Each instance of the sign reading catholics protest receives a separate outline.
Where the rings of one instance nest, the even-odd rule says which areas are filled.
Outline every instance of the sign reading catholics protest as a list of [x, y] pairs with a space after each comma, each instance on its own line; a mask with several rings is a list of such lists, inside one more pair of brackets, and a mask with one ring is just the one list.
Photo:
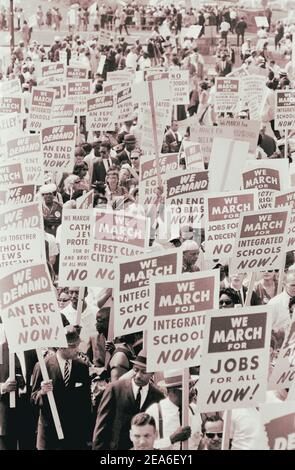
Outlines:
[[33, 134], [22, 134], [16, 138], [8, 140], [6, 145], [7, 147], [7, 159], [22, 162], [22, 165], [26, 181], [30, 184], [40, 185], [44, 184], [44, 180], [43, 153], [41, 137], [39, 134], [31, 135]]
[[93, 225], [93, 234], [90, 245], [90, 260], [88, 264], [88, 283], [84, 285], [88, 285], [107, 287], [113, 287], [114, 283], [114, 267], [115, 259], [122, 256], [133, 256], [141, 253], [147, 248], [148, 244], [149, 225], [147, 219], [141, 216], [135, 216], [123, 211], [101, 210], [95, 209], [93, 216], [94, 220]]
[[294, 129], [295, 123], [295, 90], [286, 90], [282, 91], [280, 90], [276, 90], [275, 115], [275, 129], [281, 131], [287, 129]]
[[187, 170], [185, 171], [181, 170], [165, 176], [166, 184], [166, 195], [165, 199], [168, 211], [170, 209], [170, 228], [171, 232], [169, 238], [176, 238], [180, 234], [175, 234], [173, 230], [173, 226], [179, 226], [188, 225], [193, 228], [201, 228], [201, 221], [204, 210], [204, 193], [208, 188], [208, 171], [203, 171]]
[[272, 319], [269, 310], [264, 306], [255, 307], [231, 309], [223, 310], [215, 311], [207, 314], [202, 352], [202, 363], [206, 366], [200, 368], [200, 378], [198, 384], [198, 396], [197, 407], [199, 412], [219, 411], [236, 408], [253, 407], [265, 401], [268, 371], [271, 328]]
[[88, 277], [89, 250], [91, 231], [91, 214], [92, 210], [69, 209], [65, 208], [62, 215], [62, 221], [60, 237], [60, 254], [59, 285], [62, 286], [66, 285], [74, 287], [81, 284]]
[[253, 271], [260, 271], [280, 269], [285, 265], [285, 259], [287, 244], [287, 240], [290, 216], [290, 209], [285, 209], [268, 209], [255, 212], [241, 213], [235, 244], [230, 261], [230, 273], [239, 273]]
[[282, 191], [283, 189], [287, 189], [289, 180], [288, 175], [288, 159], [272, 160], [270, 161], [263, 160], [261, 161], [249, 160], [245, 162], [242, 174], [242, 185], [243, 189], [251, 189], [258, 188], [258, 208], [262, 209], [274, 207], [274, 197], [278, 191]]
[[33, 87], [31, 98], [31, 102], [30, 107], [28, 120], [26, 129], [30, 131], [39, 131], [49, 123], [51, 119], [51, 113], [55, 95], [55, 91], [49, 89]]
[[177, 251], [169, 251], [165, 250], [165, 253], [145, 254], [130, 258], [118, 259], [115, 264], [115, 275], [114, 304], [115, 319], [114, 320], [114, 335], [117, 336], [145, 330], [147, 326], [148, 317], [151, 313], [149, 282], [152, 276], [158, 277], [179, 274], [181, 271], [182, 258]]
[[278, 403], [265, 403], [259, 406], [261, 421], [265, 431], [264, 442], [265, 443], [264, 450], [295, 450], [295, 401], [287, 401]]
[[87, 101], [91, 94], [91, 80], [72, 80], [67, 82], [67, 92], [66, 103], [70, 103], [75, 105], [75, 115], [79, 116], [82, 115], [86, 115], [87, 107]]
[[0, 282], [0, 300], [1, 316], [9, 346], [10, 352], [18, 352], [45, 347], [67, 347], [62, 320], [57, 303], [55, 292], [46, 264], [35, 264], [21, 268], [18, 266], [5, 271], [5, 275], [1, 275]]
[[276, 361], [271, 373], [269, 380], [268, 388], [272, 390], [274, 389], [277, 390], [289, 388], [293, 385], [295, 376], [295, 318], [290, 325], [289, 329], [285, 332], [285, 338]]
[[216, 87], [215, 108], [216, 113], [235, 113], [237, 108], [239, 97], [239, 78], [224, 78], [220, 77], [216, 79]]
[[148, 318], [147, 353], [147, 372], [186, 368], [200, 364], [201, 353], [206, 313], [218, 306], [219, 274], [215, 271], [204, 271], [199, 273], [191, 273], [169, 276], [157, 279], [153, 276], [150, 280], [150, 314]]
[[239, 220], [240, 213], [243, 212], [257, 210], [257, 191], [242, 191], [222, 193], [212, 193], [204, 196], [204, 226], [206, 227], [205, 234], [205, 251], [204, 256], [208, 259], [223, 259], [229, 257], [232, 251], [235, 241]]
[[86, 127], [87, 131], [111, 131], [115, 130], [116, 114], [117, 114], [114, 110], [114, 97], [111, 95], [107, 95], [99, 94], [87, 100]]
[[49, 127], [42, 129], [42, 138], [44, 158], [44, 168], [51, 171], [58, 172], [71, 172], [74, 166], [75, 138], [75, 124], [70, 125], [60, 125]]
[[284, 191], [286, 192], [281, 192], [277, 195], [275, 196], [275, 200], [274, 207], [278, 208], [283, 207], [290, 207], [291, 209], [291, 216], [289, 226], [287, 241], [287, 251], [293, 251], [295, 242], [295, 191]]

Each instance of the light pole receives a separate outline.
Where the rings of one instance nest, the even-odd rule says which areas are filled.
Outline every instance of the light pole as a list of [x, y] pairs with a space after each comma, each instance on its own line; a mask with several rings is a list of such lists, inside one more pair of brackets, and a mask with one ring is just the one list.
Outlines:
[[14, 29], [14, 0], [10, 0], [10, 44], [11, 52], [13, 52], [15, 46]]

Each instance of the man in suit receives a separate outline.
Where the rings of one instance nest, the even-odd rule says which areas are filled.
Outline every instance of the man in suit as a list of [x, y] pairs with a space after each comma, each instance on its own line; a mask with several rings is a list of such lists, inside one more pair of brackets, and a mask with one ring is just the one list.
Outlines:
[[216, 67], [216, 71], [219, 77], [223, 77], [230, 73], [232, 70], [232, 63], [228, 60], [226, 55], [223, 53], [219, 62], [217, 62]]
[[154, 385], [150, 381], [153, 374], [146, 372], [146, 355], [142, 350], [138, 355], [136, 359], [132, 361], [134, 374], [132, 378], [113, 382], [108, 385], [103, 395], [98, 411], [96, 423], [93, 436], [93, 450], [126, 450], [132, 448], [132, 443], [130, 439], [129, 433], [132, 417], [138, 413], [146, 410], [151, 404], [159, 402], [164, 396], [162, 392]]
[[164, 145], [165, 143], [169, 150], [169, 152], [178, 152], [180, 147], [181, 141], [181, 139], [178, 133], [178, 122], [175, 120], [173, 120], [170, 129], [165, 133], [164, 140]]
[[118, 159], [111, 156], [110, 154], [111, 146], [109, 142], [102, 142], [99, 149], [95, 149], [95, 156], [101, 157], [99, 158], [101, 159], [93, 164], [92, 177], [92, 183], [99, 182], [105, 182], [106, 174], [110, 167], [115, 165], [119, 165]]
[[117, 154], [117, 158], [119, 162], [120, 165], [124, 163], [129, 163], [131, 166], [131, 159], [130, 161], [131, 152], [135, 149], [136, 143], [136, 139], [134, 135], [132, 134], [126, 134], [124, 137], [124, 142], [123, 140], [124, 145], [124, 149]]
[[[88, 441], [91, 434], [91, 398], [89, 368], [84, 362], [76, 358], [80, 341], [78, 333], [74, 326], [70, 325], [65, 328], [68, 348], [59, 348], [55, 355], [48, 356], [45, 361], [50, 379], [49, 381], [42, 381], [42, 376], [39, 363], [36, 364], [33, 374], [33, 382], [31, 398], [33, 404], [39, 407], [39, 417], [37, 437], [37, 450], [86, 450]], [[56, 431], [47, 395], [49, 391], [53, 391], [59, 417], [65, 439], [59, 440]], [[77, 422], [77, 411], [79, 418]]]

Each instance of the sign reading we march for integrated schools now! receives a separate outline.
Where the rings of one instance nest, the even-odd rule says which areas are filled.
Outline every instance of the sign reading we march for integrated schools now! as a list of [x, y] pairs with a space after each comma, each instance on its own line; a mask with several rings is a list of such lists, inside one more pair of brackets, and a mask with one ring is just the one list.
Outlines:
[[204, 226], [206, 227], [205, 234], [205, 251], [204, 255], [206, 259], [223, 258], [229, 257], [232, 251], [235, 242], [240, 213], [248, 211], [252, 211], [257, 209], [257, 190], [252, 191], [243, 191], [223, 193], [217, 193], [204, 196]]
[[181, 274], [182, 262], [182, 258], [178, 251], [165, 251], [165, 253], [154, 253], [144, 254], [130, 258], [118, 259], [115, 265], [115, 279], [116, 285], [114, 291], [114, 310], [115, 314], [114, 327], [114, 335], [118, 336], [146, 329], [148, 316], [151, 312], [149, 282], [152, 276], [157, 277], [177, 274]]
[[56, 296], [49, 273], [45, 264], [35, 264], [28, 267], [18, 268], [10, 268], [0, 279], [0, 300], [1, 316], [9, 346], [10, 352], [18, 352], [45, 347], [67, 347], [62, 320], [57, 304]]
[[51, 113], [55, 95], [55, 91], [43, 88], [33, 87], [31, 98], [31, 102], [30, 107], [28, 120], [26, 129], [30, 131], [39, 131], [49, 123], [51, 118]]
[[240, 220], [234, 247], [230, 261], [230, 273], [237, 273], [253, 271], [259, 271], [281, 269], [285, 264], [285, 259], [287, 243], [287, 238], [290, 216], [290, 209], [268, 209], [255, 212], [241, 213]]
[[79, 116], [81, 115], [85, 115], [87, 110], [87, 100], [91, 94], [91, 80], [72, 80], [67, 82], [67, 91], [66, 102], [71, 103], [75, 105], [75, 115]]
[[275, 115], [275, 129], [281, 131], [285, 129], [293, 129], [295, 125], [295, 90], [286, 90], [284, 91], [276, 90]]
[[201, 349], [206, 315], [211, 310], [218, 307], [219, 275], [216, 271], [205, 271], [198, 273], [190, 273], [159, 278], [151, 277], [150, 282], [150, 314], [148, 318], [147, 353], [147, 371], [151, 372], [184, 368], [200, 365]]
[[216, 79], [216, 90], [215, 107], [215, 111], [218, 113], [224, 112], [231, 113], [235, 112], [238, 104], [239, 96], [239, 78], [222, 78], [220, 77]]
[[90, 245], [90, 259], [88, 265], [88, 276], [84, 285], [107, 287], [113, 287], [114, 283], [114, 265], [116, 258], [124, 256], [133, 256], [142, 253], [148, 246], [149, 225], [148, 221], [145, 217], [133, 215], [123, 211], [101, 210], [96, 209], [93, 213], [92, 235]]
[[269, 311], [263, 306], [239, 309], [229, 309], [210, 312], [206, 316], [206, 321], [202, 351], [202, 363], [206, 366], [200, 368], [200, 378], [198, 384], [198, 394], [197, 407], [199, 412], [220, 411], [234, 408], [253, 407], [265, 401], [268, 371], [271, 328], [272, 318]]

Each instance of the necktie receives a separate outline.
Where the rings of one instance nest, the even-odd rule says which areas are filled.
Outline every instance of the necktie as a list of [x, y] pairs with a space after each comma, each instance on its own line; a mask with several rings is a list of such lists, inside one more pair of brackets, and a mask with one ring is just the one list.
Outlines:
[[64, 376], [64, 381], [65, 387], [68, 387], [69, 383], [70, 375], [70, 364], [68, 360], [67, 359], [65, 363]]
[[179, 411], [179, 418], [180, 424], [182, 427], [182, 407], [179, 407], [178, 413]]
[[142, 387], [139, 387], [136, 397], [136, 399], [135, 400], [137, 409], [140, 410], [141, 406], [141, 393]]

